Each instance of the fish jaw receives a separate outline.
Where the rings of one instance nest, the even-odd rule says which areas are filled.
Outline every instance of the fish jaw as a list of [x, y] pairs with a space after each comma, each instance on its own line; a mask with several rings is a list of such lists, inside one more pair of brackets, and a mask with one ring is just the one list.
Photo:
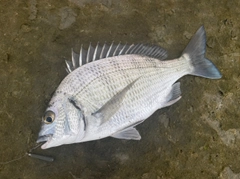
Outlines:
[[52, 136], [47, 137], [45, 136], [40, 136], [37, 142], [41, 140], [42, 139], [46, 139], [45, 142], [41, 147], [41, 149], [47, 149], [54, 146], [59, 146], [55, 144], [57, 142], [53, 142], [54, 140], [53, 141]]
[[[59, 138], [54, 138], [54, 136], [52, 136], [48, 137], [46, 142], [41, 146], [41, 149], [46, 149], [59, 146], [67, 144], [77, 143], [74, 141], [76, 140], [76, 136], [74, 135], [65, 135]], [[42, 136], [43, 138], [46, 136]], [[41, 140], [41, 137], [40, 138]]]
[[37, 140], [37, 144], [38, 143], [44, 142], [42, 146], [41, 144], [41, 148], [44, 149], [48, 148], [50, 147], [46, 147], [51, 140], [52, 136], [53, 135], [46, 135], [42, 136], [39, 136]]
[[47, 140], [51, 140], [49, 139], [53, 136], [51, 135], [45, 135], [43, 136], [39, 136], [37, 140], [37, 143], [49, 141]]
[[[44, 126], [41, 130], [38, 137], [37, 142], [38, 143], [44, 142], [42, 146], [40, 147], [43, 149], [47, 149], [49, 148], [58, 146], [71, 143], [74, 143], [75, 138], [76, 140], [76, 135], [70, 134], [66, 134], [62, 136], [55, 136], [53, 131], [47, 128], [48, 126]], [[52, 131], [52, 133], [48, 133], [51, 131]]]
[[52, 140], [54, 132], [55, 132], [55, 123], [51, 124], [47, 125], [49, 124], [44, 124], [43, 122], [41, 129], [39, 133], [38, 138], [36, 142], [38, 143], [45, 142], [41, 147], [43, 150], [43, 146], [47, 146], [45, 145], [50, 142]]
[[[79, 132], [78, 133], [74, 133], [70, 132], [59, 136], [55, 134], [54, 128], [53, 126], [43, 125], [38, 137], [37, 142], [38, 143], [45, 142], [41, 146], [42, 149], [47, 149], [52, 147], [56, 147], [62, 145], [74, 143], [79, 142], [81, 142], [81, 140], [83, 137], [85, 133], [86, 132], [80, 132], [84, 130], [79, 130]], [[84, 126], [83, 122], [82, 121], [81, 126]]]

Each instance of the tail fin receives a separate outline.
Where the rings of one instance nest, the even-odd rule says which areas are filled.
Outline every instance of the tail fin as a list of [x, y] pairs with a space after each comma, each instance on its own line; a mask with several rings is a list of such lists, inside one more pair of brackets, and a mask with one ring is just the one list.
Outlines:
[[186, 59], [189, 59], [192, 66], [192, 70], [190, 73], [190, 74], [207, 78], [213, 79], [217, 79], [221, 78], [222, 75], [221, 74], [215, 65], [209, 60], [205, 58], [206, 38], [206, 36], [205, 31], [203, 26], [201, 26], [196, 33], [192, 38], [189, 43], [185, 49], [182, 54], [182, 57]]

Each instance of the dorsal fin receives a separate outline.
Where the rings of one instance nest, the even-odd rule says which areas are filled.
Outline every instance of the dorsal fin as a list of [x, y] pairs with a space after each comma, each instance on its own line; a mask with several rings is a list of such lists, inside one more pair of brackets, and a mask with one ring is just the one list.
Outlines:
[[138, 44], [134, 44], [130, 45], [126, 44], [124, 45], [120, 43], [115, 45], [112, 41], [112, 43], [109, 47], [105, 42], [101, 47], [98, 42], [96, 46], [97, 47], [92, 47], [91, 42], [87, 50], [83, 50], [82, 44], [81, 47], [79, 55], [72, 50], [72, 61], [65, 61], [66, 63], [67, 68], [66, 69], [68, 73], [72, 72], [74, 70], [79, 67], [83, 65], [91, 62], [97, 60], [105, 58], [110, 57], [129, 54], [137, 54], [159, 59], [159, 60], [163, 60], [167, 58], [167, 51], [162, 48], [156, 45]]

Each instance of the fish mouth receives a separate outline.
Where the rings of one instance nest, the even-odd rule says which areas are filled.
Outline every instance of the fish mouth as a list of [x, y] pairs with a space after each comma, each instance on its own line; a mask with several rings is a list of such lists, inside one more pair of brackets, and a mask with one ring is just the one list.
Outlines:
[[48, 134], [48, 135], [39, 136], [36, 142], [37, 143], [41, 143], [41, 142], [45, 143], [45, 142], [49, 141], [49, 140], [53, 135], [52, 134]]

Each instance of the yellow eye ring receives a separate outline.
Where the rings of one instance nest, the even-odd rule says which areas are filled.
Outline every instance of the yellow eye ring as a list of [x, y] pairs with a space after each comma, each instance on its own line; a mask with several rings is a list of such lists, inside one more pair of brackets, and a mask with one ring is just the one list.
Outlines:
[[43, 122], [46, 124], [51, 124], [55, 119], [55, 113], [54, 112], [49, 110], [50, 111], [46, 111], [44, 117], [43, 118]]

